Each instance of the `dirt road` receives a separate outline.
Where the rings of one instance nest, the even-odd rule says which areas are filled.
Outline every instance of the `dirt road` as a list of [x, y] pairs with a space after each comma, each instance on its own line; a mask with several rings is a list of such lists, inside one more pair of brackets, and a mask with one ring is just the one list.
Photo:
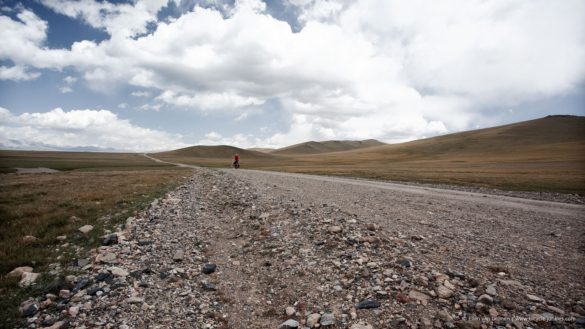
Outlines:
[[361, 180], [243, 170], [214, 170], [194, 167], [194, 174], [189, 182], [157, 201], [118, 232], [120, 243], [95, 250], [85, 274], [76, 278], [74, 284], [91, 281], [77, 290], [78, 299], [70, 299], [68, 307], [78, 307], [69, 319], [71, 326], [137, 328], [276, 328], [313, 327], [362, 329], [366, 328], [497, 327], [578, 327], [585, 323], [584, 295], [585, 206]]

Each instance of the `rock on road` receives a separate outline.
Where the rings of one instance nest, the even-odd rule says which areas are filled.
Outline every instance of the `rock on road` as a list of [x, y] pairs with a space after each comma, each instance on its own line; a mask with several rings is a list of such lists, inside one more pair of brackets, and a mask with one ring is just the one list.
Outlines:
[[[300, 328], [314, 327], [335, 328], [497, 327], [579, 327], [585, 322], [584, 254], [585, 206], [361, 180], [245, 170], [217, 170], [194, 168], [193, 178], [152, 205], [117, 232], [120, 243], [95, 249], [85, 273], [71, 280], [73, 285], [90, 281], [63, 301], [69, 313], [53, 319], [68, 322], [72, 327], [133, 328]], [[45, 311], [36, 315], [42, 320]]]

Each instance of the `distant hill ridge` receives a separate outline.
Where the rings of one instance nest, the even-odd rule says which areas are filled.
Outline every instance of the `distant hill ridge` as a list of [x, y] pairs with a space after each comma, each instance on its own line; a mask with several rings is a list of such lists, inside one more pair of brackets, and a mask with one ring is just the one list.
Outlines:
[[408, 142], [396, 144], [388, 144], [384, 146], [368, 149], [361, 149], [350, 151], [353, 155], [364, 157], [368, 159], [388, 159], [405, 160], [418, 158], [426, 160], [444, 158], [478, 156], [485, 158], [500, 159], [504, 156], [523, 157], [537, 159], [555, 159], [559, 157], [572, 157], [585, 153], [585, 117], [568, 115], [555, 115], [537, 119], [500, 126], [461, 132]]
[[323, 141], [321, 142], [311, 141], [297, 144], [271, 151], [270, 154], [283, 155], [304, 155], [326, 153], [347, 151], [371, 147], [387, 145], [375, 139], [369, 139], [360, 141], [340, 140]]
[[209, 146], [203, 145], [196, 145], [198, 146], [193, 146], [175, 150], [166, 152], [157, 153], [157, 155], [164, 156], [184, 157], [205, 158], [217, 158], [228, 159], [237, 153], [244, 158], [248, 159], [273, 158], [274, 156], [266, 153], [250, 150], [243, 149], [226, 145]]
[[533, 159], [554, 159], [558, 157], [573, 158], [582, 156], [585, 151], [585, 117], [568, 115], [552, 115], [543, 118], [500, 126], [462, 132], [396, 144], [386, 144], [373, 139], [358, 141], [325, 141], [321, 142], [311, 141], [274, 150], [268, 149], [243, 149], [227, 145], [211, 146], [194, 146], [167, 152], [158, 153], [163, 156], [203, 158], [231, 158], [236, 152], [246, 159], [277, 159], [283, 157], [291, 157], [317, 155], [322, 159], [342, 157], [347, 160], [349, 156], [361, 162], [376, 161], [399, 161], [445, 159], [455, 160], [459, 158], [478, 157], [485, 159], [489, 158], [493, 161], [499, 161], [506, 157]]

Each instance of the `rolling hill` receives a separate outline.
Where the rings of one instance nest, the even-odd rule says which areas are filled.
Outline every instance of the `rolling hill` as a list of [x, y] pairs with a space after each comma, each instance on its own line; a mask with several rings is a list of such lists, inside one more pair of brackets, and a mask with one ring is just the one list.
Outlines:
[[310, 142], [294, 145], [268, 153], [257, 152], [226, 146], [198, 146], [157, 154], [161, 159], [176, 162], [216, 167], [229, 167], [232, 155], [237, 152], [242, 155], [242, 167], [281, 171], [371, 178], [389, 180], [472, 185], [476, 186], [518, 190], [553, 191], [585, 194], [585, 116], [550, 116], [544, 118], [496, 127], [450, 134], [398, 144], [384, 144], [377, 141], [362, 141], [358, 142], [344, 141]]
[[185, 157], [190, 158], [221, 159], [231, 159], [237, 152], [243, 159], [269, 159], [274, 157], [269, 154], [256, 151], [243, 149], [231, 146], [223, 145], [212, 146], [198, 145], [166, 152], [162, 152], [154, 154], [155, 156], [163, 158], [168, 157]]
[[464, 158], [478, 162], [490, 160], [497, 161], [503, 161], [507, 159], [524, 160], [562, 161], [575, 158], [582, 158], [585, 154], [585, 117], [575, 116], [549, 116], [544, 118], [501, 126], [457, 133], [403, 143], [386, 145], [374, 148], [364, 149], [347, 152], [344, 157], [350, 154], [360, 158], [381, 159], [400, 161], [425, 160], [429, 161], [438, 159], [453, 160]]
[[270, 152], [272, 154], [290, 156], [302, 155], [317, 154], [348, 151], [376, 146], [387, 145], [374, 139], [358, 141], [335, 141], [337, 140], [319, 142], [311, 141], [293, 145], [275, 150]]

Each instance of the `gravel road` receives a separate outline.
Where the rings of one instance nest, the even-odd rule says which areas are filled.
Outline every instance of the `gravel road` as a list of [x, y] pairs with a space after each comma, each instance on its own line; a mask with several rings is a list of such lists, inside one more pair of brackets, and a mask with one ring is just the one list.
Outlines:
[[93, 250], [89, 259], [81, 262], [81, 274], [68, 279], [59, 296], [38, 297], [36, 301], [42, 305], [51, 297], [62, 312], [53, 315], [48, 307], [29, 317], [30, 328], [61, 324], [82, 328], [337, 328], [363, 329], [384, 328], [542, 328], [576, 328], [585, 325], [585, 280], [582, 272], [585, 267], [585, 206], [478, 193], [341, 178], [244, 170], [217, 170], [194, 168], [193, 177], [185, 184], [154, 203], [116, 232], [117, 242]]

